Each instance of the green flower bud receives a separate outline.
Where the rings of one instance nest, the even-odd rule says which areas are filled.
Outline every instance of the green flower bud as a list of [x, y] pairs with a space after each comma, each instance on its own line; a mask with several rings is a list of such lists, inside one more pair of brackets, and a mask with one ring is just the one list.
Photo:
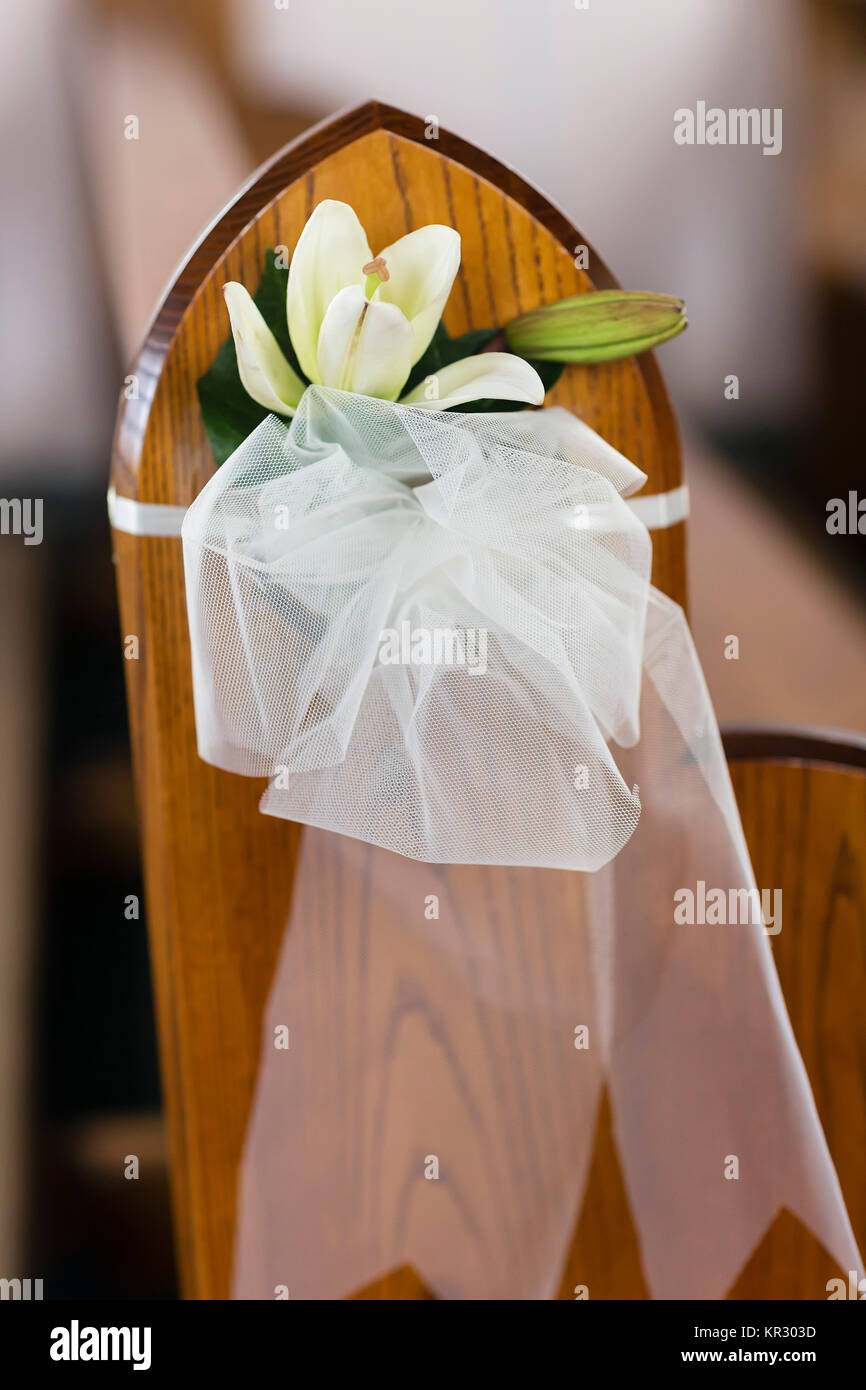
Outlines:
[[685, 329], [687, 321], [684, 301], [670, 296], [615, 289], [580, 294], [535, 309], [512, 320], [503, 330], [509, 351], [530, 359], [570, 363], [594, 363], [620, 359], [652, 349]]

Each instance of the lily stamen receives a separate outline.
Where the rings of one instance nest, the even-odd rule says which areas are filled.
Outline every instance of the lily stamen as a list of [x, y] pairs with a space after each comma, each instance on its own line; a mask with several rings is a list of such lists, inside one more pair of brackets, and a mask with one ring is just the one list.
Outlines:
[[385, 284], [390, 278], [390, 271], [388, 270], [386, 260], [382, 255], [378, 255], [371, 261], [366, 264], [362, 267], [362, 274], [367, 275], [377, 275], [380, 281]]

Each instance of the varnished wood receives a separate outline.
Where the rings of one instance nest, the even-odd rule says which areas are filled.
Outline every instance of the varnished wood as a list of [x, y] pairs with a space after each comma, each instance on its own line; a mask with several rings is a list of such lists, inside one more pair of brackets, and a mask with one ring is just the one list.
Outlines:
[[[288, 147], [265, 166], [197, 244], [157, 312], [134, 369], [139, 396], [121, 400], [113, 460], [113, 483], [118, 493], [145, 501], [188, 506], [213, 470], [194, 391], [195, 381], [209, 366], [226, 335], [227, 322], [220, 287], [231, 278], [256, 287], [268, 245], [292, 248], [315, 203], [332, 196], [352, 203], [375, 249], [416, 226], [438, 220], [457, 227], [462, 237], [462, 265], [443, 316], [451, 334], [504, 323], [517, 314], [569, 294], [617, 285], [604, 263], [590, 246], [588, 273], [574, 266], [574, 250], [587, 242], [581, 233], [533, 187], [492, 157], [443, 130], [436, 141], [424, 139], [424, 122], [375, 101], [323, 126]], [[573, 409], [649, 475], [647, 492], [668, 491], [682, 482], [676, 422], [654, 357], [648, 354], [618, 362], [568, 368], [546, 402]], [[653, 582], [680, 601], [685, 601], [683, 524], [656, 533]]]
[[[853, 740], [845, 754], [839, 740], [825, 740], [822, 761], [780, 761], [770, 740], [770, 761], [733, 761], [730, 769], [759, 887], [783, 888], [783, 929], [771, 941], [782, 988], [861, 1252], [866, 1246], [866, 1175], [862, 1158], [866, 1149], [866, 958], [866, 772], [858, 764], [860, 740]], [[822, 1298], [827, 1280], [837, 1273], [831, 1259], [791, 1217], [779, 1222], [760, 1248], [733, 1293], [736, 1297]]]
[[[862, 1005], [866, 987], [866, 771], [862, 766], [862, 740], [789, 729], [731, 730], [724, 743], [738, 757], [731, 764], [731, 774], [759, 888], [782, 888], [783, 929], [771, 942], [785, 998], [861, 1251], [866, 1245], [866, 1179], [862, 1160], [866, 1143], [866, 1018]], [[602, 1114], [585, 1201], [562, 1281], [561, 1299], [573, 1298], [576, 1284], [587, 1285], [592, 1297], [630, 1299], [647, 1297], [636, 1236], [622, 1185], [608, 1114]], [[782, 1210], [728, 1295], [732, 1299], [824, 1299], [829, 1278], [847, 1276], [792, 1214]], [[815, 758], [810, 762], [803, 755], [807, 747]]]
[[[177, 541], [114, 535], [123, 632], [140, 636], [140, 659], [125, 663], [146, 876], [147, 912], [157, 1007], [164, 1093], [171, 1139], [175, 1212], [183, 1291], [189, 1298], [225, 1297], [229, 1288], [237, 1169], [258, 1060], [262, 1011], [288, 912], [299, 829], [258, 813], [262, 784], [220, 772], [197, 759], [181, 551]], [[343, 199], [355, 206], [375, 250], [414, 227], [437, 220], [457, 227], [463, 239], [463, 264], [444, 315], [450, 332], [500, 325], [515, 314], [567, 294], [615, 283], [592, 249], [589, 274], [574, 267], [574, 250], [586, 241], [567, 219], [513, 172], [445, 131], [428, 142], [422, 121], [373, 102], [315, 131], [270, 162], [200, 241], [159, 309], [135, 368], [139, 397], [121, 401], [112, 479], [117, 493], [143, 501], [188, 506], [213, 470], [194, 388], [228, 332], [220, 286], [231, 278], [255, 288], [268, 246], [293, 246], [312, 207], [324, 197]], [[675, 424], [656, 364], [650, 355], [617, 363], [567, 369], [548, 401], [574, 410], [649, 474], [648, 491], [666, 491], [682, 482]], [[597, 1261], [611, 1261], [623, 1220], [621, 1182], [605, 1159], [613, 1143], [602, 1122], [595, 1170], [600, 1208], [612, 1214]], [[679, 601], [684, 601], [684, 526], [655, 533], [654, 582]], [[395, 1297], [399, 1280], [377, 1296]]]
[[768, 761], [803, 762], [866, 769], [866, 737], [849, 732], [805, 727], [776, 727], [758, 723], [729, 727], [723, 730], [723, 740], [728, 762], [761, 762]]

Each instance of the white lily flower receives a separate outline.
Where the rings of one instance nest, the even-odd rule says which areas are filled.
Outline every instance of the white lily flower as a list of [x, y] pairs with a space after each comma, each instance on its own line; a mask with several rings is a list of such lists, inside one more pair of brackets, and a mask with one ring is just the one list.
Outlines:
[[385, 269], [387, 278], [380, 281], [373, 295], [374, 300], [395, 305], [401, 310], [412, 325], [414, 340], [411, 366], [418, 361], [430, 343], [449, 295], [460, 264], [461, 240], [457, 231], [443, 225], [430, 224], [406, 235], [380, 253], [376, 259]]
[[305, 226], [290, 263], [287, 299], [287, 318], [290, 336], [301, 366], [312, 382], [395, 400], [413, 365], [423, 355], [436, 329], [460, 263], [460, 236], [450, 227], [433, 224], [407, 234], [374, 258], [364, 231], [351, 206], [328, 199], [318, 205]]
[[529, 363], [512, 354], [491, 351], [461, 359], [443, 368], [402, 398], [401, 403], [429, 409], [442, 410], [479, 399], [524, 401], [536, 405], [543, 403], [545, 389], [540, 377]]
[[327, 308], [318, 338], [318, 364], [320, 381], [326, 385], [394, 401], [404, 385], [412, 364], [413, 327], [399, 308], [367, 299], [361, 285], [351, 285], [339, 291]]
[[[328, 199], [316, 207], [303, 230], [290, 264], [287, 297], [287, 325], [298, 362], [310, 382], [393, 401], [398, 399], [413, 366], [427, 351], [460, 264], [460, 237], [453, 229], [435, 223], [409, 233], [374, 257], [358, 217], [347, 204]], [[226, 291], [242, 382], [251, 396], [265, 406], [283, 415], [292, 414], [304, 388], [246, 291], [240, 285], [228, 285]], [[478, 355], [450, 365], [405, 397], [406, 402], [434, 410], [483, 398], [508, 399], [540, 404], [545, 390], [536, 372], [523, 359], [504, 352]]]
[[288, 363], [274, 336], [247, 290], [239, 283], [231, 282], [223, 287], [233, 333], [239, 374], [244, 388], [253, 399], [270, 411], [281, 414], [292, 414], [305, 390], [305, 384]]
[[287, 319], [291, 340], [302, 369], [313, 384], [336, 384], [324, 381], [319, 368], [318, 354], [320, 334], [328, 308], [340, 291], [352, 285], [364, 290], [366, 283], [365, 265], [372, 261], [372, 254], [366, 236], [354, 210], [346, 204], [331, 199], [317, 205], [304, 227], [290, 262], [287, 297]]

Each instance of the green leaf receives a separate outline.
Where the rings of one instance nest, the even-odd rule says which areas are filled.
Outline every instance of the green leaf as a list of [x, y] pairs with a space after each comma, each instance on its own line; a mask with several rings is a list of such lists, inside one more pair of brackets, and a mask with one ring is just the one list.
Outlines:
[[450, 338], [441, 319], [425, 352], [413, 368], [401, 393], [406, 395], [429, 376], [434, 375], [444, 367], [464, 358], [480, 353], [497, 334], [497, 329], [473, 330], [458, 337]]
[[276, 266], [276, 255], [272, 249], [267, 249], [265, 268], [254, 299], [268, 325], [272, 329], [279, 345], [292, 368], [304, 381], [308, 381], [300, 366], [289, 335], [286, 312], [287, 293], [289, 270]]
[[[267, 416], [269, 412], [249, 397], [240, 381], [233, 338], [229, 333], [209, 370], [197, 381], [197, 390], [207, 437], [217, 464], [223, 464], [234, 451]], [[277, 266], [275, 252], [268, 248], [263, 275], [253, 297], [291, 366], [306, 381], [291, 344], [286, 319], [286, 298], [288, 271]]]

